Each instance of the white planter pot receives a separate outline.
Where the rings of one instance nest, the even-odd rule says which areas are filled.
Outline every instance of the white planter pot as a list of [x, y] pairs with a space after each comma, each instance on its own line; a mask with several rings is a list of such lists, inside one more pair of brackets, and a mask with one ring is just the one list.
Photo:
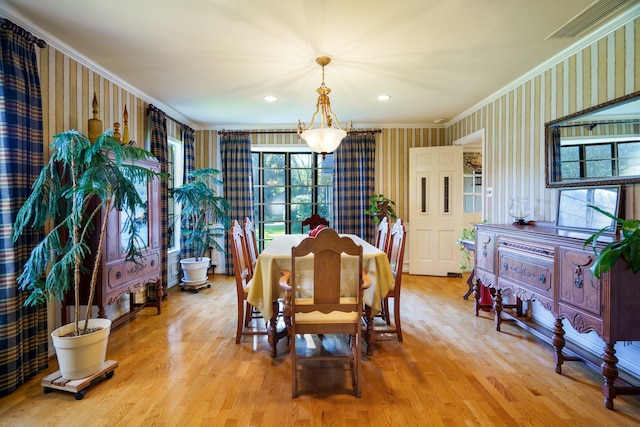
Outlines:
[[206, 257], [202, 257], [197, 261], [194, 257], [180, 260], [180, 263], [183, 271], [184, 281], [187, 282], [202, 282], [207, 280], [207, 271], [209, 267], [210, 263], [210, 258]]
[[[64, 336], [75, 329], [75, 323], [68, 324], [54, 330], [51, 335], [62, 377], [68, 380], [82, 379], [90, 376], [98, 372], [102, 367], [105, 360], [109, 334], [110, 334], [111, 321], [107, 319], [89, 319], [89, 328], [98, 327], [103, 328], [98, 331], [84, 335], [69, 337]], [[80, 328], [84, 328], [84, 321], [80, 321]]]

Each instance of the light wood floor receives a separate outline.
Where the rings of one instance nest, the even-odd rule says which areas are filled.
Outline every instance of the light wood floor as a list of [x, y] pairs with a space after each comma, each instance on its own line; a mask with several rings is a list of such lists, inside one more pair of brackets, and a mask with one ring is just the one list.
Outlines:
[[[146, 309], [111, 334], [107, 357], [120, 363], [112, 378], [92, 384], [83, 400], [76, 401], [72, 393], [56, 391], [45, 395], [39, 381], [57, 368], [54, 358], [48, 370], [0, 401], [0, 425], [21, 426], [425, 426], [640, 426], [640, 397], [624, 396], [615, 398], [615, 411], [605, 410], [600, 389], [601, 379], [598, 373], [578, 362], [566, 362], [562, 376], [554, 372], [551, 347], [539, 341], [515, 325], [504, 322], [502, 333], [495, 332], [491, 314], [473, 315], [472, 302], [460, 298], [467, 288], [463, 279], [404, 276], [403, 285], [404, 342], [400, 343], [390, 336], [376, 344], [374, 356], [362, 358], [362, 399], [339, 390], [345, 383], [345, 372], [338, 370], [307, 374], [306, 381], [317, 384], [321, 392], [291, 399], [291, 365], [285, 342], [280, 342], [278, 358], [271, 358], [266, 337], [245, 337], [240, 345], [235, 344], [235, 288], [230, 278], [216, 274], [211, 288], [195, 293], [171, 289], [159, 317], [153, 309]], [[326, 393], [327, 389], [338, 389], [338, 394]]]

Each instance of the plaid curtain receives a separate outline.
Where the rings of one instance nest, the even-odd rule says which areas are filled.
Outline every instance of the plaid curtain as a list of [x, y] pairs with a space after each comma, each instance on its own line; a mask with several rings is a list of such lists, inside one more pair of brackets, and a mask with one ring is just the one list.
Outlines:
[[333, 196], [333, 226], [339, 233], [354, 234], [368, 241], [372, 241], [375, 231], [375, 224], [372, 218], [364, 214], [364, 210], [368, 208], [370, 198], [374, 193], [375, 135], [370, 133], [352, 133], [346, 137], [334, 153]]
[[[147, 112], [150, 140], [150, 150], [159, 162], [161, 172], [168, 174], [168, 146], [166, 118], [166, 114], [152, 105], [149, 105]], [[161, 231], [163, 230], [161, 238], [162, 281], [163, 290], [166, 296], [168, 280], [168, 233], [164, 232], [168, 229], [168, 187], [167, 178], [161, 179], [160, 194]]]
[[[252, 165], [251, 140], [248, 135], [227, 135], [220, 137], [221, 158], [223, 177], [223, 189], [225, 198], [231, 203], [230, 220], [237, 219], [242, 225], [245, 217], [253, 217], [254, 206], [252, 174], [253, 174]], [[230, 275], [234, 274], [232, 257], [228, 254], [225, 258], [226, 262], [226, 274]], [[230, 248], [231, 244], [228, 232], [226, 238], [226, 248]]]
[[[186, 183], [188, 174], [195, 170], [195, 130], [187, 126], [183, 126], [183, 143], [184, 165], [184, 171], [183, 182]], [[185, 235], [181, 235], [181, 259], [192, 257], [193, 253], [191, 247], [187, 247]], [[187, 229], [189, 220], [188, 218], [183, 218], [181, 225], [182, 229]]]
[[553, 152], [551, 156], [552, 161], [553, 179], [559, 181], [562, 179], [562, 167], [560, 151], [561, 145], [561, 133], [559, 128], [555, 127], [550, 130], [552, 148]]
[[47, 367], [48, 353], [47, 309], [45, 304], [28, 308], [23, 306], [27, 293], [19, 291], [16, 281], [32, 249], [44, 237], [40, 231], [26, 231], [16, 243], [12, 241], [11, 233], [17, 212], [29, 195], [31, 186], [43, 166], [43, 133], [41, 92], [36, 53], [32, 35], [4, 19], [0, 28], [0, 240], [0, 395], [8, 394]]

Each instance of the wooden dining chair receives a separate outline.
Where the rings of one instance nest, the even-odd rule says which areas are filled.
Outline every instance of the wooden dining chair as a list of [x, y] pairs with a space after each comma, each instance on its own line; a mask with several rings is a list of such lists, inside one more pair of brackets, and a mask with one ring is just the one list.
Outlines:
[[261, 317], [258, 311], [246, 300], [250, 285], [249, 283], [253, 275], [250, 263], [248, 251], [244, 231], [237, 220], [233, 220], [230, 230], [231, 250], [232, 254], [237, 296], [237, 319], [236, 344], [239, 344], [243, 335], [267, 335], [266, 321], [263, 329], [251, 323], [255, 320], [257, 323]]
[[396, 333], [398, 341], [402, 341], [400, 301], [404, 252], [406, 236], [406, 232], [405, 227], [401, 219], [398, 218], [391, 230], [390, 235], [388, 249], [388, 255], [392, 272], [395, 280], [393, 290], [390, 291], [382, 301], [383, 316], [388, 326], [390, 325], [389, 298], [393, 298], [394, 327], [391, 329], [385, 329], [381, 332], [388, 333]]
[[387, 247], [388, 247], [390, 230], [390, 225], [388, 220], [386, 216], [379, 222], [376, 230], [375, 241], [375, 246], [382, 251], [386, 253], [388, 252]]
[[[280, 285], [284, 288], [287, 319], [291, 339], [290, 350], [292, 365], [292, 397], [296, 397], [300, 392], [298, 377], [305, 363], [332, 360], [347, 362], [350, 366], [354, 395], [361, 397], [360, 377], [361, 329], [361, 316], [363, 281], [362, 260], [363, 248], [348, 237], [340, 237], [335, 230], [327, 228], [321, 230], [316, 237], [305, 238], [300, 244], [292, 248], [292, 270], [284, 272]], [[296, 346], [296, 336], [306, 334], [323, 336], [321, 342], [327, 341], [327, 335], [342, 334], [335, 339], [344, 339], [344, 351], [340, 352], [333, 347], [329, 348], [304, 349], [299, 355]]]
[[309, 231], [314, 230], [317, 226], [322, 225], [328, 227], [330, 226], [329, 221], [316, 213], [313, 214], [313, 215], [309, 217], [302, 221], [302, 227], [309, 226]]
[[255, 226], [253, 222], [249, 217], [245, 217], [244, 226], [243, 228], [248, 251], [248, 255], [252, 272], [255, 270], [255, 266], [257, 262], [258, 253], [257, 241], [255, 231]]

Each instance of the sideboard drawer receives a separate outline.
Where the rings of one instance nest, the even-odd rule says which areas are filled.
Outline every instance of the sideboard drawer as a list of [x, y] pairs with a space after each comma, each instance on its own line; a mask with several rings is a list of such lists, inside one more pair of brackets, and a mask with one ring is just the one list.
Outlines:
[[554, 297], [553, 292], [553, 262], [546, 259], [531, 257], [522, 254], [509, 251], [499, 251], [499, 259], [498, 264], [499, 272], [498, 274], [501, 280], [505, 279], [532, 292], [537, 295], [552, 298]]

